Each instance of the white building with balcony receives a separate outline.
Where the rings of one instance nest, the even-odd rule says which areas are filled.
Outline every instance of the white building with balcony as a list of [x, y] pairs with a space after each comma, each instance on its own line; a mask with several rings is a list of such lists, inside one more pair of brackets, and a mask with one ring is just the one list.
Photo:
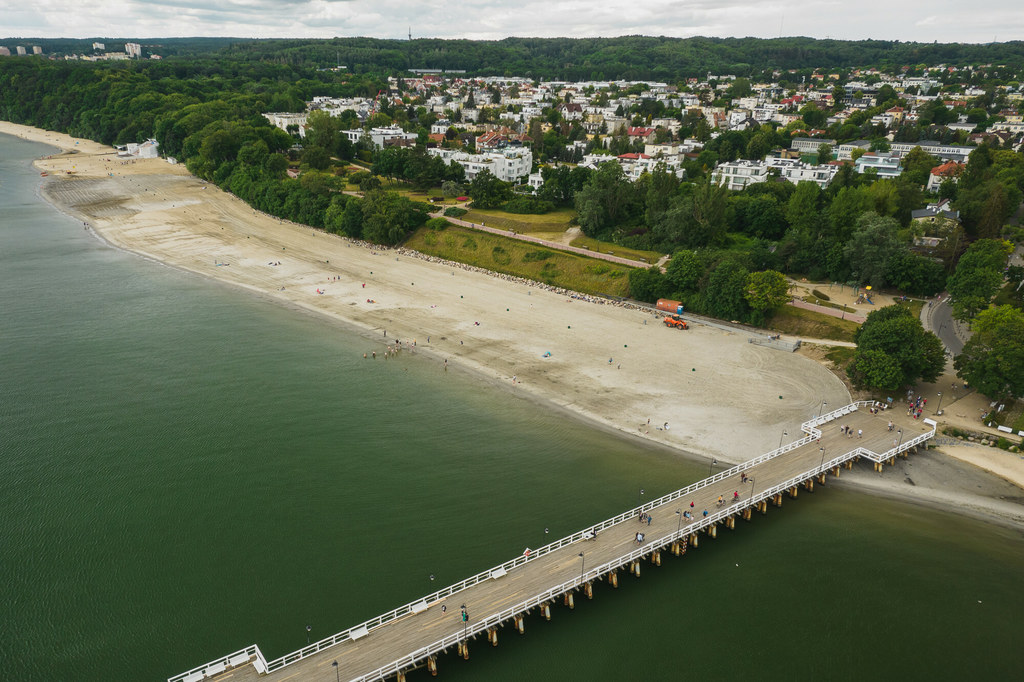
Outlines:
[[509, 147], [479, 154], [472, 154], [458, 150], [443, 148], [431, 148], [427, 150], [430, 155], [439, 157], [448, 165], [458, 163], [464, 167], [466, 180], [471, 182], [482, 170], [489, 170], [495, 177], [506, 182], [518, 183], [522, 178], [530, 175], [532, 168], [533, 160], [532, 153], [529, 149], [521, 147]]

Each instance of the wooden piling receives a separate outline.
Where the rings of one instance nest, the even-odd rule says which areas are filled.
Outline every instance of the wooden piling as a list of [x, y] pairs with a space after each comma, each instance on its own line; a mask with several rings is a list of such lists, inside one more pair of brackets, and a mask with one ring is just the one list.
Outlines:
[[520, 614], [513, 617], [515, 627], [519, 634], [521, 635], [525, 633], [525, 620], [524, 616]]
[[725, 523], [726, 527], [730, 530], [735, 530], [735, 516], [730, 516], [726, 518]]
[[584, 593], [588, 600], [593, 599], [593, 588], [592, 583], [588, 581], [584, 586]]
[[742, 512], [742, 518], [746, 521], [751, 521], [752, 517], [752, 511], [753, 507], [746, 507]]
[[497, 629], [492, 627], [488, 629], [488, 640], [494, 648], [498, 646], [498, 634]]
[[788, 489], [789, 496], [794, 499], [798, 497], [798, 490], [799, 490], [798, 486], [795, 485]]
[[691, 547], [698, 548], [699, 546], [699, 536], [695, 533], [691, 533], [689, 537], [689, 543]]
[[614, 589], [618, 587], [617, 570], [611, 570], [608, 575], [608, 579], [609, 585], [610, 583]]
[[427, 664], [428, 670], [432, 676], [436, 677], [438, 673], [438, 669], [437, 665], [436, 656], [429, 656], [427, 660]]
[[541, 611], [542, 615], [547, 621], [551, 621], [551, 611], [549, 602], [545, 602], [541, 604]]
[[574, 608], [574, 599], [573, 592], [570, 591], [565, 594], [564, 599], [564, 605], [569, 607], [572, 611]]
[[661, 567], [661, 557], [660, 550], [655, 550], [651, 555], [651, 563], [657, 566]]

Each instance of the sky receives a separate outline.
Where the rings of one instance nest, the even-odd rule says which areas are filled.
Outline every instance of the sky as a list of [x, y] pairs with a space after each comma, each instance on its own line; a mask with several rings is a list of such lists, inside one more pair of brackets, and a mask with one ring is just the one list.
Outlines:
[[497, 39], [508, 37], [604, 37], [638, 34], [658, 36], [775, 37], [782, 35], [855, 40], [871, 38], [923, 42], [986, 42], [1024, 39], [1024, 11], [1017, 0], [902, 0], [805, 0], [799, 3], [777, 0], [504, 0], [0, 0], [0, 36], [51, 38], [127, 37], [144, 38], [199, 36], [318, 38], [366, 36], [384, 38], [406, 38], [410, 30], [414, 37]]

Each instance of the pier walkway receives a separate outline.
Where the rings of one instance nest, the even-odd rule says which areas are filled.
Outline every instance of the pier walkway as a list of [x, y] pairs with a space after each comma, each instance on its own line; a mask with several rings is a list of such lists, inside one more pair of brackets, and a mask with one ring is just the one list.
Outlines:
[[[649, 558], [659, 564], [662, 550], [682, 553], [699, 541], [699, 534], [715, 536], [720, 525], [732, 528], [738, 518], [749, 520], [753, 511], [766, 512], [769, 503], [781, 506], [783, 493], [795, 496], [799, 486], [810, 488], [862, 457], [874, 461], [877, 470], [920, 446], [935, 435], [935, 421], [908, 419], [900, 408], [870, 413], [873, 404], [861, 400], [802, 424], [802, 438], [533, 551], [366, 622], [268, 663], [256, 644], [174, 677], [167, 682], [316, 680], [334, 682], [338, 679], [361, 682], [399, 676], [416, 666], [434, 665], [436, 656], [481, 634], [496, 638], [501, 624], [523, 627], [522, 615], [539, 607], [543, 613], [557, 599], [567, 600], [580, 591], [590, 595], [590, 584], [602, 578], [617, 584], [617, 571], [626, 568], [639, 575], [641, 559]], [[639, 522], [641, 514], [650, 514], [652, 522]], [[849, 426], [853, 437], [840, 432], [841, 426]], [[890, 419], [896, 424], [891, 432], [887, 426]], [[462, 619], [463, 604], [468, 618]], [[645, 536], [638, 543], [637, 532]]]

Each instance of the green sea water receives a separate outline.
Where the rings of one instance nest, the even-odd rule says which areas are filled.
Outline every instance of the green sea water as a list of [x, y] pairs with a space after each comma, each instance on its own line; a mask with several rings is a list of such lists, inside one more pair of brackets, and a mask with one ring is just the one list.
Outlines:
[[[0, 135], [0, 680], [159, 680], [256, 642], [270, 659], [305, 645], [307, 624], [317, 640], [635, 504], [641, 486], [650, 498], [706, 475], [706, 467], [580, 423], [422, 355], [374, 362], [361, 357], [377, 343], [324, 320], [112, 248], [37, 197], [41, 179], [28, 162], [48, 148]], [[1018, 532], [851, 492], [831, 490], [801, 499], [662, 566], [567, 609], [556, 608], [552, 623], [531, 619], [522, 638], [505, 628], [498, 649], [475, 641], [470, 662], [443, 657], [442, 676], [454, 680], [703, 678], [734, 673], [769, 678], [1003, 678], [1019, 676], [1024, 540]]]

